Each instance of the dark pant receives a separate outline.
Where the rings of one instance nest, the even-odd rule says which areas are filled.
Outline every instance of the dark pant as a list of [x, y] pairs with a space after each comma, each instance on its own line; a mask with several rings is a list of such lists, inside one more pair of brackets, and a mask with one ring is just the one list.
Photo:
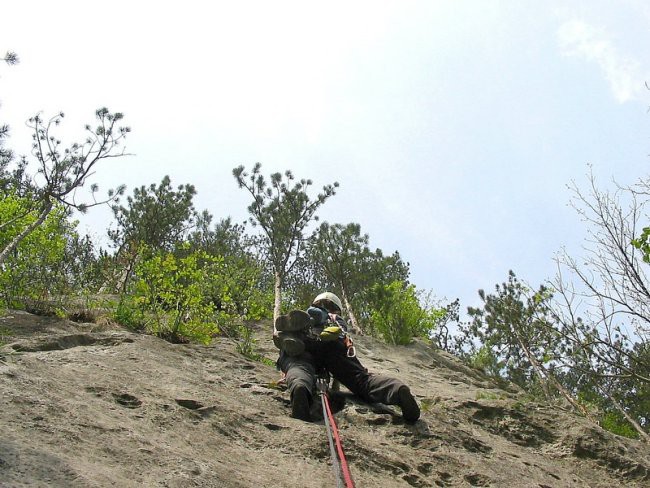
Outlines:
[[285, 374], [290, 395], [292, 395], [295, 388], [299, 386], [306, 386], [313, 396], [317, 374], [321, 369], [329, 372], [331, 376], [347, 387], [350, 391], [365, 401], [372, 403], [383, 403], [389, 405], [398, 404], [398, 390], [406, 384], [394, 378], [369, 373], [356, 357], [352, 358], [347, 357], [347, 350], [341, 341], [324, 342], [320, 341], [306, 341], [306, 351], [298, 356], [291, 356], [281, 353], [277, 363]]

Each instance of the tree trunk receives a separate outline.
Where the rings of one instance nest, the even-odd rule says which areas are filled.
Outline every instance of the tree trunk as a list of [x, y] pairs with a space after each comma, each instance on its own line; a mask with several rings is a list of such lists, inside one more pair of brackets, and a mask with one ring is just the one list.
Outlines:
[[518, 342], [535, 371], [541, 382], [544, 392], [547, 397], [547, 401], [551, 401], [546, 382], [550, 381], [573, 407], [580, 411], [587, 419], [597, 424], [596, 420], [583, 405], [577, 402], [555, 377], [546, 370], [536, 359], [524, 343], [517, 330], [513, 328]]
[[[545, 369], [538, 362], [531, 352], [525, 344], [523, 340], [516, 327], [518, 327], [513, 325], [512, 329], [519, 344], [534, 370], [538, 378], [539, 378], [542, 389], [547, 402], [551, 402], [551, 396], [547, 386], [548, 378]], [[568, 399], [570, 403], [574, 404], [569, 399]]]
[[29, 225], [21, 232], [8, 244], [5, 247], [0, 253], [0, 268], [3, 264], [10, 253], [14, 251], [21, 242], [38, 227], [42, 224], [52, 210], [53, 204], [49, 201], [45, 201], [38, 217], [33, 223]]
[[650, 443], [650, 437], [634, 419], [630, 416], [616, 399], [601, 387], [597, 388], [611, 401], [614, 406], [633, 427], [639, 434], [641, 440], [646, 443]]
[[363, 335], [363, 331], [359, 325], [358, 321], [354, 312], [352, 306], [348, 300], [347, 293], [344, 286], [341, 287], [343, 302], [348, 314], [352, 328], [357, 334]]
[[273, 317], [274, 323], [281, 313], [282, 289], [282, 277], [279, 273], [275, 272], [274, 289], [274, 304]]
[[122, 294], [126, 294], [130, 282], [134, 274], [134, 270], [138, 261], [140, 254], [140, 247], [138, 244], [126, 245], [122, 254], [125, 261], [119, 285]]

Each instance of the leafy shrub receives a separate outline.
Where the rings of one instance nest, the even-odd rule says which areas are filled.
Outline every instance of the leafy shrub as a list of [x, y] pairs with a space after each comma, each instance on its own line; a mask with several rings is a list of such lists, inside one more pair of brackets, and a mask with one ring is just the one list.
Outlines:
[[135, 272], [137, 278], [133, 285], [133, 291], [122, 299], [115, 315], [115, 319], [131, 327], [142, 330], [174, 342], [183, 342], [190, 339], [208, 343], [219, 330], [214, 305], [209, 299], [213, 271], [219, 264], [219, 260], [199, 251], [180, 258], [171, 253], [158, 252], [153, 254], [137, 263]]
[[134, 330], [142, 332], [146, 331], [146, 322], [145, 311], [137, 297], [130, 295], [124, 295], [118, 303], [112, 315], [114, 320], [121, 324]]
[[[80, 237], [76, 229], [78, 222], [70, 220], [69, 213], [60, 205], [56, 205], [42, 224], [29, 234], [7, 258], [3, 267], [0, 271], [0, 300], [12, 308], [23, 308], [39, 314], [65, 316], [69, 303], [77, 298], [98, 290], [103, 280], [94, 246], [89, 237]], [[30, 201], [26, 198], [7, 195], [0, 202], [0, 249], [4, 247], [25, 228], [36, 221], [37, 216], [34, 210], [30, 210]]]
[[237, 344], [236, 348], [238, 352], [248, 358], [253, 359], [257, 359], [257, 355], [255, 352], [257, 340], [254, 337], [252, 328], [244, 324], [243, 324], [238, 327], [238, 337]]
[[441, 311], [422, 307], [418, 298], [414, 285], [406, 285], [401, 281], [395, 281], [387, 285], [376, 285], [373, 289], [373, 307], [371, 318], [375, 330], [387, 343], [395, 345], [399, 344], [403, 345], [411, 342], [413, 337], [427, 337], [437, 321]]
[[504, 366], [499, 361], [497, 357], [488, 346], [483, 345], [470, 356], [469, 355], [468, 362], [470, 366], [480, 370], [486, 374], [496, 378], [501, 378], [501, 370]]
[[600, 420], [601, 427], [615, 434], [630, 438], [638, 438], [639, 436], [638, 432], [619, 414], [616, 412], [610, 411], [603, 414]]
[[212, 266], [212, 274], [209, 286], [209, 294], [217, 310], [222, 312], [223, 320], [229, 320], [235, 316], [245, 320], [258, 320], [271, 317], [274, 297], [272, 292], [262, 290], [259, 285], [261, 270], [248, 260], [218, 257], [212, 257], [218, 264]]
[[95, 245], [89, 236], [79, 236], [76, 231], [67, 236], [62, 261], [62, 269], [71, 292], [76, 295], [86, 296], [98, 293], [106, 283], [107, 279], [104, 270], [106, 263], [106, 256], [105, 251], [96, 249]]
[[[267, 317], [272, 309], [272, 295], [261, 291], [257, 286], [257, 270], [237, 268], [238, 262], [211, 255], [201, 250], [190, 251], [189, 246], [181, 246], [176, 253], [143, 251], [144, 257], [135, 266], [135, 278], [128, 293], [123, 296], [113, 316], [120, 323], [176, 342], [190, 339], [206, 343], [221, 330], [235, 337], [242, 335], [242, 329], [236, 325], [240, 319], [257, 320]], [[252, 342], [242, 346], [247, 352], [255, 346]]]
[[[25, 238], [15, 250], [9, 255], [0, 271], [0, 297], [7, 306], [14, 308], [25, 308], [30, 304], [48, 301], [64, 293], [67, 287], [62, 265], [67, 238], [74, 233], [74, 224], [69, 222], [64, 208], [57, 205], [44, 222]], [[37, 219], [35, 212], [29, 212], [30, 202], [24, 198], [9, 195], [0, 200], [0, 220], [3, 224], [0, 228], [0, 249], [4, 248], [19, 232]]]

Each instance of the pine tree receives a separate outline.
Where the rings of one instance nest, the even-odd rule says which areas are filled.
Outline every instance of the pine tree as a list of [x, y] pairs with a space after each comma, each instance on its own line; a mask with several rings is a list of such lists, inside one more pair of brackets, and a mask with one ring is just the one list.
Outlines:
[[[74, 209], [84, 213], [88, 208], [112, 201], [124, 191], [124, 186], [119, 187], [117, 191], [109, 190], [107, 199], [99, 201], [94, 197], [98, 189], [96, 184], [91, 185], [92, 201], [79, 202], [77, 193], [80, 188], [84, 187], [100, 162], [107, 159], [123, 156], [124, 152], [118, 152], [118, 147], [131, 129], [117, 125], [123, 118], [123, 114], [110, 112], [105, 107], [96, 111], [97, 127], [86, 126], [87, 139], [82, 143], [75, 143], [61, 151], [61, 141], [55, 135], [55, 128], [60, 125], [65, 114], [61, 113], [47, 121], [38, 115], [29, 119], [28, 125], [33, 131], [32, 154], [36, 160], [38, 167], [37, 172], [38, 178], [30, 178], [24, 173], [26, 165], [23, 165], [20, 180], [22, 188], [11, 188], [29, 198], [33, 203], [24, 216], [35, 215], [12, 240], [0, 250], [0, 267], [11, 252], [31, 233], [42, 224], [57, 204], [61, 204], [68, 212]], [[15, 178], [8, 183], [16, 183]]]
[[233, 174], [240, 188], [246, 189], [253, 197], [253, 201], [247, 209], [251, 215], [250, 221], [253, 226], [259, 226], [262, 231], [262, 247], [272, 267], [274, 276], [274, 320], [281, 314], [282, 291], [285, 278], [304, 251], [305, 229], [312, 220], [317, 220], [316, 211], [327, 199], [335, 194], [338, 183], [329, 184], [323, 187], [323, 191], [312, 199], [307, 193], [313, 182], [307, 178], [296, 181], [291, 171], [287, 171], [283, 174], [273, 172], [268, 182], [261, 173], [261, 164], [256, 162], [251, 173], [246, 173], [243, 165], [233, 169]]

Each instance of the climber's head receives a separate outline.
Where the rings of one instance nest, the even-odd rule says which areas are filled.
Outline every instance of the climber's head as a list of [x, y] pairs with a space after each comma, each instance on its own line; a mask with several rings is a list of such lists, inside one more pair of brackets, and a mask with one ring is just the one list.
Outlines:
[[340, 299], [334, 294], [330, 292], [325, 292], [318, 295], [313, 301], [312, 305], [318, 307], [323, 308], [332, 313], [342, 313], [342, 304]]

